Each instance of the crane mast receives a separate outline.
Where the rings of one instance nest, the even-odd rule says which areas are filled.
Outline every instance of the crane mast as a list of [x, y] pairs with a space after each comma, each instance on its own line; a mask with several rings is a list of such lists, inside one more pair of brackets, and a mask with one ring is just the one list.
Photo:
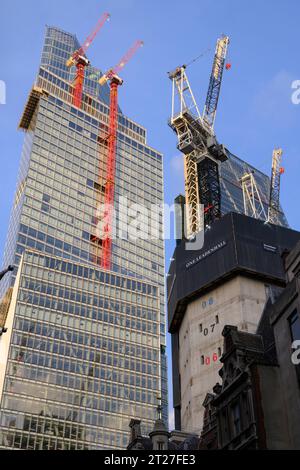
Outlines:
[[[111, 270], [112, 248], [113, 220], [114, 210], [115, 188], [116, 159], [117, 143], [118, 117], [118, 92], [119, 86], [123, 85], [123, 80], [117, 74], [126, 65], [136, 52], [144, 43], [141, 41], [136, 41], [135, 43], [117, 65], [109, 70], [100, 78], [99, 83], [102, 86], [109, 81], [110, 83], [110, 105], [109, 130], [106, 142], [108, 149], [107, 165], [104, 200], [104, 210], [102, 214], [98, 214], [98, 209], [96, 216], [98, 225], [103, 227], [101, 237], [93, 237], [92, 242], [102, 247], [100, 262], [101, 267], [106, 270]], [[101, 131], [99, 141], [103, 140]]]
[[186, 67], [182, 66], [177, 68], [174, 72], [170, 73], [169, 76], [173, 83], [172, 116], [170, 121], [170, 125], [177, 135], [178, 139], [178, 148], [184, 155], [185, 188], [187, 213], [187, 233], [188, 237], [201, 230], [201, 218], [197, 170], [197, 153], [202, 141], [198, 135], [199, 131], [202, 127], [202, 119], [186, 73]]
[[105, 189], [104, 218], [104, 232], [102, 248], [101, 267], [107, 270], [111, 268], [112, 236], [112, 231], [114, 202], [115, 182], [116, 156], [117, 134], [118, 110], [118, 87], [124, 83], [117, 75], [111, 78], [110, 89], [110, 110], [109, 127], [108, 150], [108, 161], [106, 182]]
[[271, 181], [270, 194], [269, 206], [268, 217], [268, 222], [272, 224], [280, 225], [280, 192], [281, 176], [284, 172], [284, 170], [281, 166], [283, 152], [284, 151], [280, 148], [273, 150], [272, 169]]

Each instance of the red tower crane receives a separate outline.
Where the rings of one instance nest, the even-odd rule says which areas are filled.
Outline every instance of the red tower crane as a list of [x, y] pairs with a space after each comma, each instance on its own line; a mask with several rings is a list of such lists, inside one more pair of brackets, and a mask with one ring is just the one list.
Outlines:
[[67, 67], [76, 66], [76, 75], [75, 82], [73, 99], [73, 103], [77, 108], [81, 107], [83, 88], [85, 75], [85, 68], [90, 65], [90, 61], [86, 58], [86, 53], [88, 49], [91, 45], [97, 35], [106, 22], [110, 17], [110, 13], [104, 13], [101, 17], [93, 31], [87, 38], [81, 47], [76, 51], [71, 56], [66, 63]]
[[143, 41], [136, 41], [126, 54], [116, 66], [108, 71], [99, 81], [101, 87], [110, 80], [110, 113], [109, 124], [108, 147], [108, 158], [106, 182], [105, 186], [104, 225], [104, 233], [102, 247], [101, 268], [108, 270], [111, 268], [112, 236], [113, 213], [114, 205], [115, 182], [116, 160], [117, 129], [118, 127], [118, 87], [123, 84], [123, 80], [117, 75], [119, 71], [123, 69], [139, 48], [143, 45]]

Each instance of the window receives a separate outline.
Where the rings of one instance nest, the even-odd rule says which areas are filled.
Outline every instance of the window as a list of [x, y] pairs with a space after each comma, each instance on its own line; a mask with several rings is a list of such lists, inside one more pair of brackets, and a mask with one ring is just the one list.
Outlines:
[[158, 444], [158, 450], [164, 450], [164, 442], [159, 441]]
[[[300, 341], [300, 317], [297, 310], [295, 310], [292, 314], [289, 319], [289, 322], [291, 334], [292, 344], [296, 341]], [[295, 365], [296, 371], [299, 384], [300, 386], [300, 363], [296, 364]], [[295, 355], [299, 357], [299, 353], [297, 350]], [[295, 348], [293, 348], [293, 353], [295, 352]]]
[[241, 432], [241, 413], [240, 406], [239, 402], [237, 402], [232, 405], [232, 411], [233, 427], [234, 437], [238, 436]]
[[271, 286], [269, 285], [265, 285], [265, 291], [267, 300], [270, 299], [271, 299], [272, 302], [274, 302], [274, 294]]
[[49, 205], [42, 203], [41, 208], [42, 211], [46, 213], [49, 213], [50, 209]]
[[300, 340], [300, 318], [298, 313], [296, 309], [292, 314], [289, 319], [291, 332], [292, 340], [295, 341]]
[[248, 401], [248, 395], [243, 393], [242, 397], [242, 401], [243, 417], [244, 417], [243, 419], [244, 429], [249, 427], [249, 426], [251, 422], [250, 415], [250, 411]]
[[229, 435], [228, 424], [228, 417], [227, 408], [225, 408], [221, 413], [221, 439], [222, 445], [229, 441], [230, 437]]
[[44, 202], [49, 204], [51, 199], [49, 195], [45, 194], [43, 194], [43, 202]]

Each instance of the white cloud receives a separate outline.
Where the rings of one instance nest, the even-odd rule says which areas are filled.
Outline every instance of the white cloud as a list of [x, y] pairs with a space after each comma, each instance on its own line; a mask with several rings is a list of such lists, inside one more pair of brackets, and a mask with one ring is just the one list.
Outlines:
[[292, 91], [292, 84], [295, 78], [290, 73], [285, 70], [281, 70], [269, 81], [264, 84], [264, 85], [254, 98], [253, 105], [253, 110], [256, 116], [266, 119], [273, 124], [288, 125], [293, 118], [293, 114], [294, 108], [291, 101]]

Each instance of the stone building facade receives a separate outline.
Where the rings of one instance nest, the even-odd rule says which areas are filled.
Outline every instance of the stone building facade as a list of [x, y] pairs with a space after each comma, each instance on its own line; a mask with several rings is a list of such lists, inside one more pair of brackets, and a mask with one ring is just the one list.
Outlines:
[[201, 434], [204, 415], [203, 403], [208, 392], [210, 392], [218, 379], [218, 373], [222, 365], [220, 360], [223, 354], [223, 342], [222, 331], [226, 325], [235, 325], [240, 331], [255, 334], [269, 296], [274, 292], [285, 287], [287, 283], [282, 257], [282, 253], [293, 248], [300, 238], [300, 233], [287, 228], [272, 225], [235, 213], [225, 215], [205, 233], [204, 247], [200, 250], [190, 251], [183, 242], [176, 247], [168, 277], [168, 299], [169, 331], [172, 337], [173, 381], [173, 399], [175, 411], [175, 423], [176, 429], [186, 432]]
[[219, 374], [222, 380], [213, 389], [214, 394], [208, 394], [204, 403], [205, 413], [201, 444], [201, 448], [209, 448], [229, 450], [256, 450], [260, 449], [277, 450], [300, 450], [300, 311], [299, 304], [300, 282], [300, 242], [294, 249], [283, 254], [283, 262], [286, 274], [287, 285], [285, 289], [273, 290], [262, 315], [256, 334], [252, 334], [240, 331], [235, 326], [228, 326], [223, 330], [224, 344], [224, 353], [221, 359], [223, 366]]

